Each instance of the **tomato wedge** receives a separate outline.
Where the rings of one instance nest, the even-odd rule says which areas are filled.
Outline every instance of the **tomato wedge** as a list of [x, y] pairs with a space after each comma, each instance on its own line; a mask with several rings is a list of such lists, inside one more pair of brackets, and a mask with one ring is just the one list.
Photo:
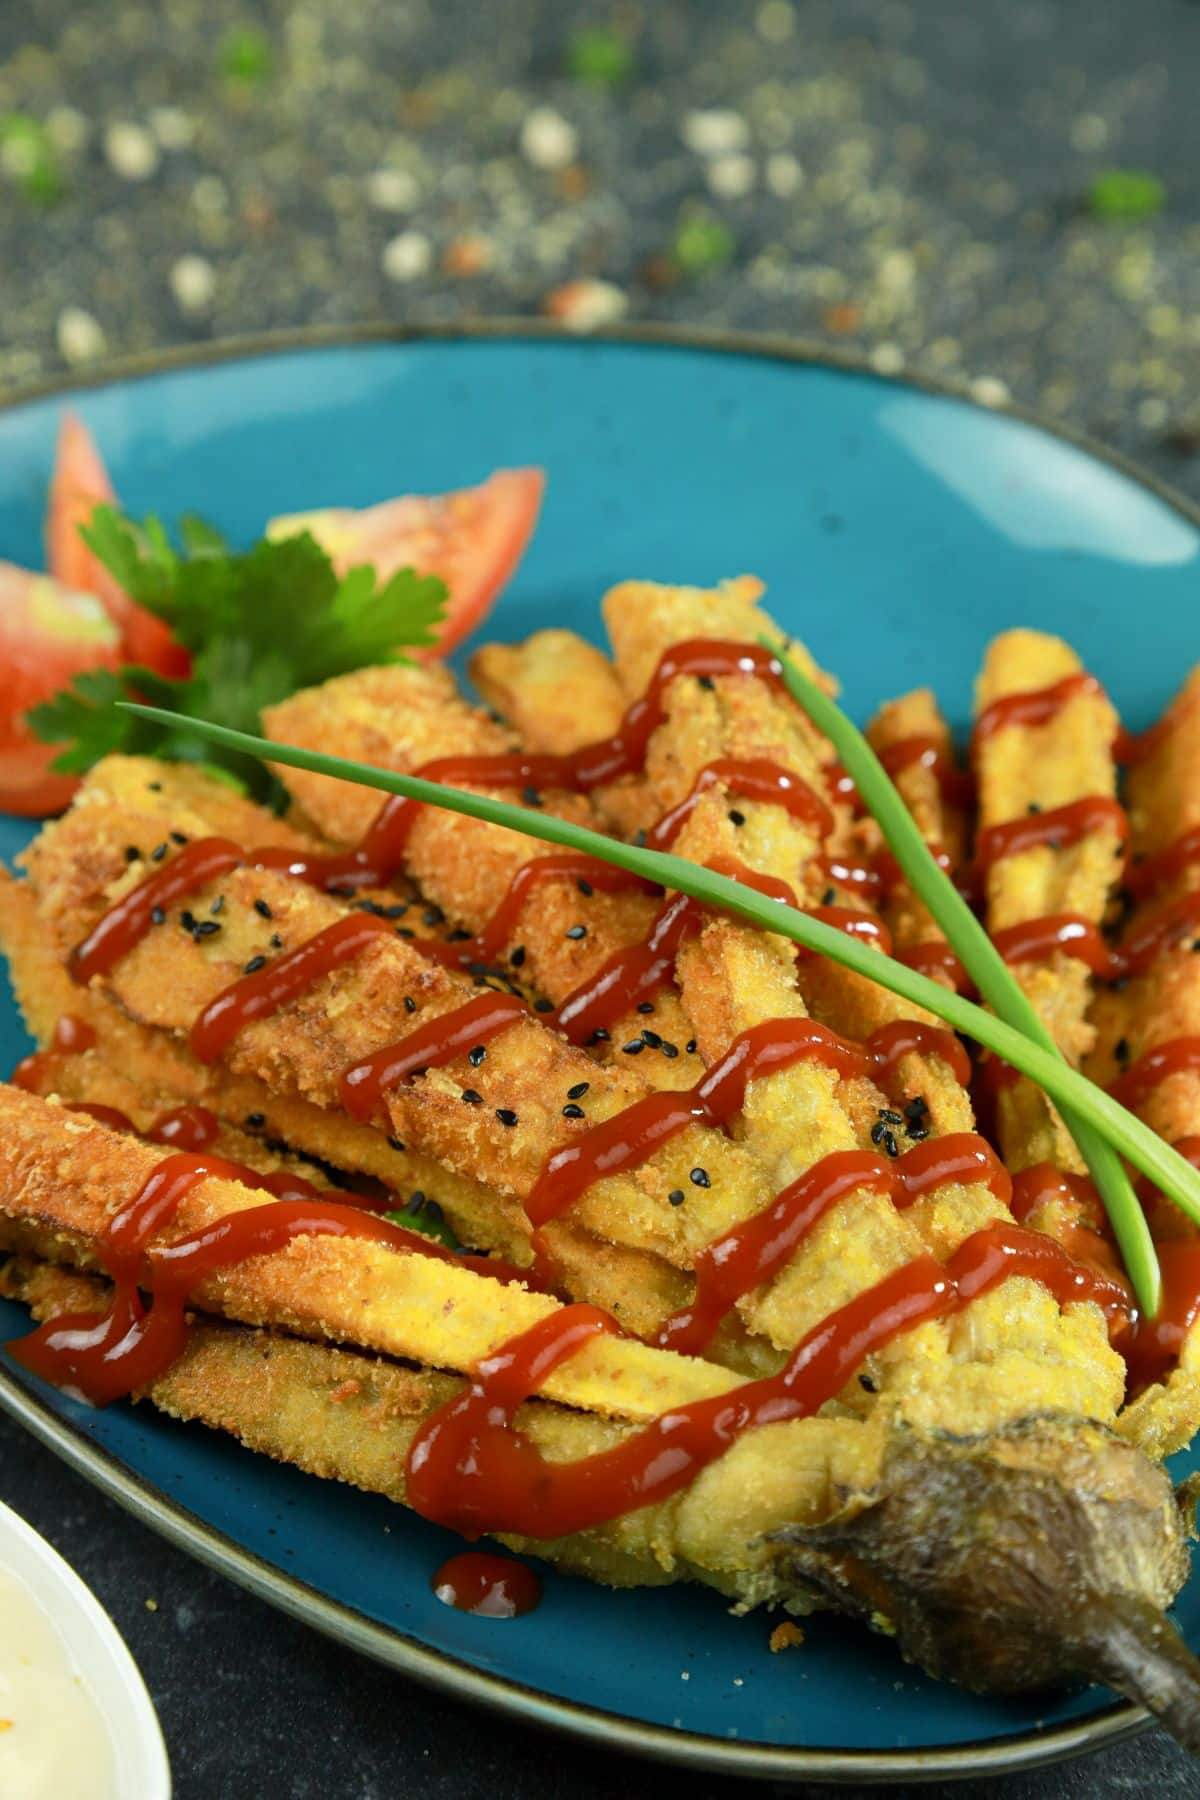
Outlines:
[[76, 778], [51, 771], [50, 765], [64, 746], [43, 743], [34, 736], [24, 719], [28, 709], [68, 686], [76, 675], [90, 669], [117, 666], [122, 659], [120, 633], [96, 595], [77, 592], [48, 577], [0, 561], [0, 811], [40, 817], [64, 809], [78, 784]]
[[97, 595], [121, 634], [124, 660], [146, 666], [165, 676], [186, 676], [190, 663], [187, 651], [177, 643], [165, 623], [133, 602], [79, 535], [79, 526], [88, 522], [96, 504], [115, 502], [115, 491], [91, 434], [77, 416], [65, 412], [61, 422], [52, 477], [45, 533], [49, 573], [71, 590]]
[[546, 478], [539, 468], [496, 471], [480, 485], [438, 496], [404, 496], [363, 509], [337, 508], [280, 516], [268, 522], [267, 535], [276, 539], [308, 529], [328, 553], [340, 575], [363, 563], [372, 565], [380, 581], [409, 565], [422, 574], [436, 574], [445, 581], [450, 596], [436, 645], [418, 654], [427, 659], [444, 656], [481, 622], [518, 565], [536, 524]]

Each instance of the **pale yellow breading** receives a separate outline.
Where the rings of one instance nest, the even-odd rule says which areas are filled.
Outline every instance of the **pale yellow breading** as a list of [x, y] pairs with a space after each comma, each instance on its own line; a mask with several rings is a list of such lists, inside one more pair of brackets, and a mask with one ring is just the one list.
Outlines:
[[[1103, 693], [1078, 693], [1044, 725], [1008, 725], [988, 735], [975, 749], [980, 829], [1093, 796], [1114, 797], [1117, 777], [1112, 747], [1119, 721]], [[1120, 839], [1113, 826], [1089, 831], [1080, 842], [1057, 848], [1045, 844], [995, 862], [986, 877], [986, 924], [991, 933], [1051, 914], [1075, 913], [1098, 925], [1105, 917], [1120, 874]], [[1001, 635], [990, 644], [976, 688], [977, 712], [1010, 695], [1043, 689], [1083, 670], [1080, 658], [1062, 639], [1021, 628]], [[1078, 1064], [1092, 1045], [1093, 1032], [1087, 1017], [1095, 983], [1085, 963], [1058, 952], [1044, 962], [1014, 965], [1014, 973], [1067, 1058]], [[1048, 1101], [1025, 1081], [1001, 1092], [997, 1104], [997, 1124], [1004, 1156], [1015, 1168], [1047, 1159], [1072, 1170], [1082, 1167], [1075, 1145]]]

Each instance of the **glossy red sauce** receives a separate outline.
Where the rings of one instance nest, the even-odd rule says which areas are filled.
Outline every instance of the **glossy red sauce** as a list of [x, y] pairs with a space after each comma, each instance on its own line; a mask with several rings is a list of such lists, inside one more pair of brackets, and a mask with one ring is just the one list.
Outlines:
[[959, 993], [971, 992], [972, 985], [958, 956], [948, 943], [939, 940], [908, 947], [901, 951], [898, 959], [907, 966], [932, 979], [941, 979]]
[[1110, 1085], [1109, 1091], [1123, 1106], [1137, 1109], [1159, 1084], [1174, 1074], [1190, 1071], [1200, 1071], [1200, 1036], [1182, 1036], [1150, 1049]]
[[1104, 698], [1104, 690], [1094, 675], [1078, 671], [1044, 688], [1008, 694], [990, 703], [977, 717], [972, 736], [972, 754], [976, 754], [980, 745], [1002, 729], [1014, 726], [1037, 727], [1050, 723], [1073, 700], [1082, 696]]
[[935, 776], [947, 802], [956, 807], [966, 808], [972, 804], [975, 786], [969, 774], [956, 768], [951, 751], [936, 737], [925, 735], [916, 735], [893, 743], [877, 751], [877, 757], [892, 781], [906, 769], [917, 766], [930, 770]]
[[704, 794], [719, 785], [736, 797], [780, 806], [795, 820], [808, 826], [817, 837], [826, 838], [834, 828], [834, 816], [827, 802], [799, 777], [773, 762], [765, 759], [744, 760], [723, 758], [710, 763], [700, 770], [687, 796], [661, 818], [650, 830], [647, 841], [653, 849], [666, 849], [673, 844]]
[[349, 1069], [341, 1077], [339, 1098], [352, 1117], [365, 1122], [379, 1117], [387, 1093], [429, 1067], [441, 1067], [465, 1055], [477, 1045], [482, 1046], [530, 1014], [523, 1001], [511, 994], [485, 990], [453, 1010], [423, 1022], [398, 1042], [385, 1046]]
[[1104, 796], [1091, 796], [1065, 805], [1018, 817], [983, 829], [979, 832], [976, 850], [976, 868], [981, 877], [1000, 860], [1043, 846], [1060, 849], [1079, 842], [1094, 832], [1110, 829], [1124, 845], [1128, 836], [1128, 821], [1124, 810], [1116, 799]]
[[529, 1613], [540, 1603], [542, 1588], [540, 1578], [529, 1566], [511, 1558], [488, 1553], [468, 1552], [453, 1556], [434, 1573], [431, 1585], [436, 1596], [443, 1604], [475, 1616], [508, 1619]]
[[898, 866], [886, 852], [881, 852], [872, 862], [868, 863], [849, 860], [841, 853], [824, 853], [815, 859], [817, 867], [829, 883], [839, 887], [848, 888], [865, 899], [875, 902], [894, 882]]
[[985, 1182], [1003, 1203], [1012, 1187], [1007, 1173], [988, 1144], [975, 1134], [963, 1133], [920, 1144], [895, 1161], [855, 1149], [827, 1155], [777, 1195], [765, 1210], [733, 1227], [701, 1251], [695, 1263], [696, 1291], [691, 1304], [667, 1319], [656, 1339], [661, 1347], [700, 1355], [735, 1303], [781, 1271], [822, 1217], [845, 1196], [866, 1189], [887, 1195], [902, 1210], [945, 1182]]
[[1135, 897], [1144, 898], [1178, 877], [1200, 861], [1200, 825], [1185, 833], [1164, 849], [1131, 864], [1126, 875], [1126, 884]]
[[1160, 1243], [1157, 1247], [1164, 1288], [1159, 1310], [1154, 1320], [1140, 1319], [1131, 1342], [1125, 1350], [1130, 1389], [1134, 1392], [1166, 1376], [1177, 1361], [1189, 1332], [1200, 1314], [1200, 1241], [1180, 1240]]
[[808, 1333], [776, 1376], [745, 1383], [724, 1395], [674, 1408], [602, 1452], [571, 1462], [549, 1462], [512, 1422], [518, 1406], [541, 1388], [551, 1372], [599, 1332], [616, 1329], [611, 1317], [591, 1307], [566, 1306], [480, 1363], [470, 1386], [424, 1422], [410, 1448], [407, 1467], [407, 1498], [417, 1511], [472, 1538], [491, 1530], [551, 1538], [584, 1530], [677, 1493], [751, 1428], [813, 1414], [842, 1389], [870, 1354], [919, 1323], [947, 1315], [1010, 1276], [1026, 1275], [1043, 1282], [1060, 1301], [1094, 1299], [1114, 1316], [1123, 1316], [1129, 1290], [1100, 1272], [1073, 1262], [1052, 1240], [1013, 1225], [996, 1225], [968, 1237], [945, 1265], [922, 1255], [838, 1309]]
[[201, 1062], [214, 1062], [246, 1025], [271, 1015], [312, 987], [320, 979], [362, 955], [380, 936], [393, 936], [393, 926], [369, 913], [353, 913], [334, 922], [310, 939], [251, 974], [242, 976], [203, 1007], [189, 1034], [189, 1046]]
[[502, 899], [479, 934], [461, 941], [421, 941], [418, 949], [449, 966], [467, 967], [473, 964], [492, 964], [518, 934], [522, 912], [532, 889], [548, 881], [570, 882], [581, 888], [585, 895], [594, 890], [609, 893], [631, 890], [649, 893], [658, 891], [653, 884], [631, 873], [581, 853], [559, 852], [527, 861], [517, 869]]
[[1166, 715], [1142, 733], [1134, 734], [1120, 728], [1114, 743], [1114, 759], [1123, 766], [1133, 766], [1143, 762], [1156, 753], [1174, 728], [1175, 722], [1172, 712], [1168, 711]]
[[[885, 955], [891, 955], [892, 945], [890, 933], [883, 921], [870, 914], [855, 909], [833, 905], [820, 905], [806, 909], [809, 916], [845, 934], [878, 948]], [[797, 956], [817, 954], [797, 944], [796, 949]]]
[[639, 1167], [690, 1124], [723, 1127], [743, 1108], [748, 1083], [803, 1060], [818, 1062], [845, 1077], [864, 1074], [869, 1064], [865, 1051], [814, 1020], [781, 1018], [758, 1025], [740, 1034], [723, 1057], [713, 1064], [694, 1088], [648, 1094], [553, 1152], [524, 1204], [528, 1218], [535, 1229], [560, 1216], [596, 1181]]
[[44, 1093], [47, 1080], [52, 1080], [57, 1061], [68, 1055], [81, 1053], [93, 1047], [97, 1038], [94, 1029], [85, 1021], [69, 1014], [60, 1016], [55, 1025], [49, 1042], [45, 1048], [27, 1055], [18, 1062], [9, 1078], [10, 1084], [34, 1093]]
[[913, 1020], [895, 1020], [877, 1029], [867, 1040], [866, 1046], [873, 1074], [881, 1086], [888, 1087], [900, 1061], [910, 1053], [936, 1057], [948, 1063], [955, 1078], [965, 1087], [970, 1080], [972, 1071], [969, 1056], [964, 1045], [953, 1032], [945, 1028]]
[[84, 1116], [115, 1131], [136, 1135], [136, 1127], [131, 1119], [120, 1110], [102, 1103], [82, 1102], [66, 1104], [65, 1110]]
[[85, 986], [95, 975], [106, 974], [149, 933], [157, 914], [166, 914], [172, 906], [238, 867], [245, 861], [243, 850], [229, 840], [215, 837], [189, 842], [169, 863], [133, 888], [108, 910], [87, 936], [70, 954], [69, 965], [73, 979]]

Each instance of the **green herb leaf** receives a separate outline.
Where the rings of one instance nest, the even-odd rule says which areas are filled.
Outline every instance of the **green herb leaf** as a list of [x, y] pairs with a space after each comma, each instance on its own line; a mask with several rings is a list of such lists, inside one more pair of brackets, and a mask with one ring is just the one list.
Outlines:
[[[906, 805], [863, 734], [811, 677], [779, 651], [786, 689], [834, 747], [912, 888], [941, 928], [978, 991], [999, 1016], [1053, 1056], [1061, 1056], [1054, 1039], [967, 903], [937, 864]], [[1091, 1172], [1120, 1246], [1125, 1265], [1143, 1308], [1154, 1315], [1161, 1296], [1161, 1275], [1148, 1223], [1118, 1156], [1086, 1117], [1062, 1106], [1063, 1118]]]
[[418, 1202], [411, 1199], [404, 1208], [386, 1212], [383, 1216], [391, 1222], [405, 1229], [419, 1233], [436, 1241], [459, 1254], [464, 1248], [445, 1218], [438, 1203], [422, 1199]]
[[735, 241], [732, 233], [722, 220], [705, 208], [696, 208], [685, 213], [677, 228], [670, 252], [672, 259], [682, 273], [689, 276], [700, 276], [724, 266], [731, 260], [735, 249]]
[[41, 121], [25, 113], [9, 112], [0, 115], [0, 153], [5, 171], [31, 202], [42, 205], [51, 205], [61, 197], [65, 186], [58, 154], [48, 129]]
[[573, 32], [568, 42], [566, 60], [568, 72], [574, 79], [600, 86], [617, 86], [630, 78], [634, 67], [634, 54], [628, 39], [614, 28], [602, 26], [583, 26]]
[[[583, 852], [797, 942], [909, 1000], [983, 1046], [1033, 1080], [1063, 1110], [1083, 1120], [1118, 1153], [1126, 1157], [1194, 1222], [1200, 1224], [1200, 1174], [1171, 1146], [1104, 1091], [1030, 1036], [930, 979], [811, 916], [678, 856], [624, 843], [546, 813], [325, 753], [254, 737], [197, 719], [193, 731], [225, 749], [345, 780], [503, 826], [535, 839]], [[1157, 1303], [1156, 1258], [1151, 1244], [1148, 1258], [1129, 1268], [1140, 1302], [1152, 1315]], [[129, 708], [141, 718], [170, 726], [171, 715], [139, 705]]]
[[1161, 180], [1153, 174], [1135, 170], [1111, 169], [1096, 175], [1088, 192], [1088, 209], [1098, 218], [1106, 220], [1136, 220], [1151, 217], [1160, 212], [1165, 204], [1166, 190]]
[[228, 30], [222, 38], [218, 50], [218, 65], [220, 73], [229, 82], [248, 87], [259, 86], [270, 77], [273, 67], [273, 53], [270, 39], [259, 29], [249, 25]]
[[[402, 646], [429, 645], [447, 595], [442, 581], [404, 569], [379, 586], [370, 568], [360, 566], [339, 579], [327, 554], [310, 534], [261, 541], [245, 552], [232, 552], [215, 529], [195, 517], [182, 522], [178, 550], [157, 518], [133, 522], [110, 506], [98, 506], [81, 535], [130, 597], [166, 622], [192, 656], [191, 675], [170, 682], [146, 670], [101, 671], [79, 677], [69, 690], [30, 713], [38, 737], [69, 746], [54, 766], [78, 774], [114, 750], [186, 761], [211, 760], [267, 803], [282, 799], [282, 788], [256, 758], [226, 747], [215, 754], [188, 722], [203, 717], [245, 732], [257, 729], [263, 709], [306, 687], [364, 666], [398, 660]], [[170, 711], [171, 725], [154, 727], [112, 707], [116, 699], [145, 700]]]

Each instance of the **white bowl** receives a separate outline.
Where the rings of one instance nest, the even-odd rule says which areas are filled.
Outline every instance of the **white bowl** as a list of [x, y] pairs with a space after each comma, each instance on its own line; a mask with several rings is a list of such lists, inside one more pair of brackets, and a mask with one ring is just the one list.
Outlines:
[[108, 1730], [114, 1752], [115, 1792], [120, 1800], [170, 1800], [171, 1780], [164, 1742], [152, 1702], [133, 1659], [108, 1614], [76, 1573], [26, 1522], [0, 1502], [0, 1568], [24, 1587], [46, 1612], [66, 1651], [68, 1662], [87, 1688]]

